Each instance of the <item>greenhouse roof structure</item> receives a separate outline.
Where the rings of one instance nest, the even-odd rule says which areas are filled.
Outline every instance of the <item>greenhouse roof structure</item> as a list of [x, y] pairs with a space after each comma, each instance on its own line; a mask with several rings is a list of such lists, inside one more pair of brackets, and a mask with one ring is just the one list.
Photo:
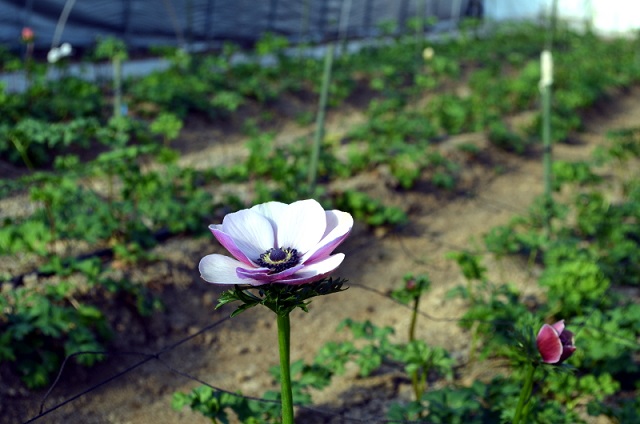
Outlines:
[[171, 0], [155, 1], [133, 0], [83, 0], [58, 0], [36, 1], [0, 0], [0, 43], [14, 50], [20, 48], [20, 36], [22, 28], [29, 27], [35, 32], [35, 47], [40, 49], [53, 48], [65, 42], [80, 48], [92, 46], [99, 37], [114, 36], [124, 40], [130, 48], [143, 48], [154, 45], [198, 45], [213, 47], [223, 41], [232, 41], [242, 45], [251, 45], [267, 31], [288, 37], [291, 41], [320, 42], [338, 37], [365, 37], [377, 35], [385, 28], [392, 33], [407, 29], [411, 19], [420, 16], [439, 22], [454, 22], [466, 16], [479, 16], [483, 12], [481, 0], [227, 0]]

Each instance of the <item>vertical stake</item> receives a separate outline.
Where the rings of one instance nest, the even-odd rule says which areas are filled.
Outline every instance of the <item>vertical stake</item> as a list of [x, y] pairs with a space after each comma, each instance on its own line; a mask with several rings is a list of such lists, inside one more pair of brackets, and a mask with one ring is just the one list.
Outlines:
[[123, 115], [122, 110], [122, 60], [119, 53], [116, 53], [112, 59], [113, 73], [114, 94], [113, 113], [113, 117], [119, 117]]
[[552, 152], [551, 129], [551, 87], [553, 80], [553, 67], [552, 54], [550, 50], [544, 50], [541, 54], [541, 77], [540, 86], [542, 102], [541, 101], [542, 113], [542, 129], [543, 151], [544, 204], [545, 214], [545, 235], [547, 239], [551, 236], [551, 223], [553, 199], [552, 198]]
[[316, 121], [316, 125], [311, 154], [308, 178], [309, 187], [311, 192], [314, 192], [317, 176], [318, 165], [320, 150], [320, 145], [324, 136], [324, 128], [328, 93], [331, 80], [331, 75], [334, 52], [334, 47], [333, 43], [329, 43], [325, 52], [324, 67], [320, 97]]
[[552, 190], [552, 182], [553, 178], [552, 171], [551, 108], [551, 97], [552, 93], [551, 88], [553, 81], [553, 66], [552, 49], [557, 23], [557, 0], [552, 0], [549, 22], [550, 27], [547, 31], [547, 38], [545, 48], [541, 54], [541, 78], [540, 82], [542, 117], [543, 162], [544, 193], [545, 233], [545, 239], [548, 240], [551, 236], [551, 224], [553, 203]]

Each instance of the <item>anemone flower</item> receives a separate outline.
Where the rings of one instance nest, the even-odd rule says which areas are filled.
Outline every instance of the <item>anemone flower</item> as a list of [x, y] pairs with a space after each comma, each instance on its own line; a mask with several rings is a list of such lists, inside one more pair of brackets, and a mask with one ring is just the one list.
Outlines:
[[213, 284], [229, 284], [257, 286], [272, 283], [297, 285], [321, 280], [339, 266], [345, 257], [342, 253], [331, 255], [332, 251], [348, 236], [353, 226], [353, 219], [350, 214], [337, 210], [325, 211], [317, 201], [310, 199], [287, 204], [276, 202], [269, 202], [226, 215], [221, 224], [208, 226], [216, 238], [234, 257], [217, 254], [206, 255], [199, 263], [199, 270], [203, 279]]
[[542, 357], [543, 362], [551, 364], [559, 364], [571, 356], [576, 349], [573, 339], [573, 333], [565, 329], [564, 319], [552, 325], [544, 324], [537, 335], [536, 342], [537, 347]]
[[[542, 363], [558, 365], [571, 356], [576, 349], [573, 340], [573, 333], [565, 329], [564, 319], [551, 325], [547, 324], [543, 324], [537, 335], [536, 340], [537, 349], [542, 358]], [[514, 414], [512, 424], [519, 424], [527, 422], [527, 416], [531, 408], [526, 406], [532, 398], [533, 386], [536, 368], [540, 365], [540, 361], [538, 357], [531, 358], [531, 362], [525, 365], [525, 371], [522, 384], [522, 388]]]

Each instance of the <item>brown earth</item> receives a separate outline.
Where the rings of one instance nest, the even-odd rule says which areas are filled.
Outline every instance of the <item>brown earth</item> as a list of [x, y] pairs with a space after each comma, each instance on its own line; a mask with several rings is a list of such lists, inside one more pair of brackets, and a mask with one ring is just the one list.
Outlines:
[[[204, 227], [201, 238], [172, 238], [155, 250], [165, 260], [130, 272], [135, 279], [143, 281], [161, 295], [165, 310], [143, 319], [120, 306], [111, 317], [116, 332], [109, 360], [93, 368], [68, 367], [46, 402], [45, 411], [90, 388], [96, 388], [37, 420], [42, 423], [111, 423], [160, 424], [181, 422], [206, 423], [211, 421], [188, 410], [177, 412], [170, 407], [173, 392], [185, 392], [200, 384], [179, 373], [188, 374], [219, 388], [259, 397], [268, 389], [278, 389], [266, 369], [278, 363], [275, 318], [266, 308], [255, 308], [230, 320], [225, 320], [233, 307], [213, 310], [221, 288], [200, 281], [196, 265], [203, 255], [223, 251]], [[346, 292], [314, 299], [307, 314], [298, 310], [292, 313], [292, 361], [301, 358], [310, 361], [324, 343], [346, 337], [335, 329], [343, 319], [368, 320], [379, 326], [394, 326], [397, 340], [405, 340], [410, 311], [381, 295], [400, 285], [405, 273], [428, 273], [433, 284], [421, 307], [427, 316], [419, 317], [418, 336], [432, 345], [446, 347], [461, 363], [467, 359], [470, 338], [457, 326], [456, 320], [465, 310], [462, 300], [446, 300], [445, 293], [464, 281], [455, 263], [444, 258], [447, 251], [482, 248], [482, 235], [493, 226], [504, 224], [516, 213], [524, 213], [535, 197], [542, 193], [542, 166], [536, 151], [524, 158], [494, 150], [481, 134], [466, 134], [447, 140], [440, 146], [444, 151], [457, 152], [455, 144], [470, 142], [484, 148], [479, 157], [465, 163], [459, 191], [443, 194], [426, 185], [406, 192], [390, 187], [388, 173], [383, 169], [340, 184], [354, 186], [409, 212], [411, 222], [401, 229], [372, 231], [357, 223], [350, 237], [338, 250], [346, 253], [346, 260], [335, 275], [347, 278], [352, 285]], [[359, 379], [356, 370], [349, 367], [345, 376], [335, 378], [330, 388], [314, 395], [315, 411], [298, 411], [302, 423], [373, 422], [384, 419], [384, 411], [389, 402], [410, 399], [410, 384], [393, 372]], [[594, 147], [603, 143], [607, 130], [637, 125], [640, 117], [640, 89], [616, 96], [588, 115], [585, 131], [578, 135], [579, 142], [555, 147], [555, 158], [568, 160], [587, 159]], [[205, 127], [186, 128], [180, 142], [191, 144], [182, 161], [200, 168], [240, 160], [247, 153], [241, 138]], [[45, 392], [31, 393], [0, 381], [0, 423], [21, 422], [36, 415]], [[516, 259], [495, 260], [487, 256], [485, 263], [493, 280], [514, 282], [526, 294], [537, 294], [536, 268]], [[339, 137], [349, 127], [365, 118], [356, 110], [330, 115], [328, 136]], [[287, 123], [278, 134], [278, 142], [286, 143], [308, 133], [309, 129]], [[462, 369], [461, 384], [492, 373], [494, 366], [485, 362], [482, 369]], [[103, 385], [96, 386], [146, 358], [148, 362]], [[213, 188], [214, 194], [227, 188], [248, 197], [252, 187]], [[190, 334], [193, 338], [169, 349]], [[219, 322], [216, 326], [200, 333], [206, 327]], [[161, 352], [156, 358], [143, 356]], [[615, 185], [608, 191], [615, 197]]]

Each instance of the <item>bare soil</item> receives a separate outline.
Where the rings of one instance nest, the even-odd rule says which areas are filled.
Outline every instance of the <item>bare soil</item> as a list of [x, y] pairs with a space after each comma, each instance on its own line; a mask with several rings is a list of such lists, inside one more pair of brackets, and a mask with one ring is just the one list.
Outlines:
[[[200, 280], [196, 265], [201, 257], [212, 252], [225, 253], [204, 227], [200, 238], [172, 238], [155, 250], [164, 260], [130, 271], [132, 277], [149, 285], [161, 296], [165, 310], [143, 319], [124, 305], [113, 305], [112, 321], [116, 332], [108, 360], [91, 369], [70, 365], [46, 401], [45, 411], [90, 388], [95, 388], [38, 420], [43, 423], [111, 423], [160, 424], [181, 422], [206, 423], [211, 421], [188, 410], [177, 412], [170, 407], [173, 392], [188, 391], [200, 384], [186, 374], [220, 388], [259, 397], [268, 389], [278, 389], [266, 369], [278, 363], [275, 318], [266, 308], [255, 308], [227, 321], [232, 306], [213, 310], [222, 289]], [[466, 305], [460, 300], [448, 300], [444, 294], [464, 281], [456, 265], [444, 257], [447, 252], [463, 249], [483, 249], [482, 235], [494, 226], [507, 223], [514, 214], [524, 213], [535, 197], [542, 193], [542, 167], [538, 151], [521, 158], [490, 147], [482, 134], [465, 134], [445, 141], [440, 148], [457, 155], [456, 143], [471, 142], [483, 148], [479, 157], [465, 163], [458, 190], [447, 194], [425, 185], [409, 191], [393, 188], [384, 169], [341, 184], [364, 190], [389, 204], [395, 204], [409, 212], [410, 224], [393, 230], [372, 230], [358, 223], [350, 237], [338, 250], [346, 253], [346, 260], [336, 274], [349, 280], [352, 286], [345, 292], [312, 300], [309, 313], [295, 311], [292, 315], [292, 359], [311, 360], [324, 343], [346, 337], [335, 329], [343, 319], [368, 320], [379, 326], [394, 326], [398, 340], [405, 340], [410, 311], [382, 295], [401, 285], [404, 274], [428, 273], [433, 283], [431, 292], [423, 299], [422, 311], [429, 315], [419, 318], [418, 335], [432, 345], [444, 347], [463, 363], [468, 355], [469, 338], [456, 324]], [[337, 377], [330, 388], [314, 395], [315, 409], [297, 411], [300, 423], [333, 423], [383, 420], [387, 403], [410, 398], [409, 383], [392, 371], [361, 379], [351, 367], [344, 376]], [[640, 117], [640, 90], [618, 94], [589, 114], [584, 132], [576, 136], [579, 142], [555, 146], [554, 157], [567, 160], [586, 159], [609, 130], [637, 125]], [[242, 137], [204, 126], [186, 127], [179, 143], [188, 143], [183, 163], [203, 168], [242, 159], [247, 153]], [[23, 422], [36, 415], [45, 392], [29, 393], [13, 381], [0, 382], [0, 423]], [[536, 282], [537, 269], [515, 258], [498, 261], [487, 255], [485, 263], [493, 280], [514, 282], [526, 294], [538, 294]], [[365, 119], [359, 111], [342, 111], [330, 115], [328, 135], [338, 137], [350, 126]], [[463, 385], [494, 372], [492, 365], [485, 363], [482, 369], [462, 369], [459, 382]], [[278, 136], [278, 142], [287, 143], [311, 130], [292, 124], [284, 124]], [[99, 387], [95, 387], [146, 358], [147, 362]], [[252, 187], [232, 187], [243, 195], [250, 196]], [[191, 334], [195, 336], [179, 345], [173, 345]], [[199, 332], [218, 321], [215, 327]]]

